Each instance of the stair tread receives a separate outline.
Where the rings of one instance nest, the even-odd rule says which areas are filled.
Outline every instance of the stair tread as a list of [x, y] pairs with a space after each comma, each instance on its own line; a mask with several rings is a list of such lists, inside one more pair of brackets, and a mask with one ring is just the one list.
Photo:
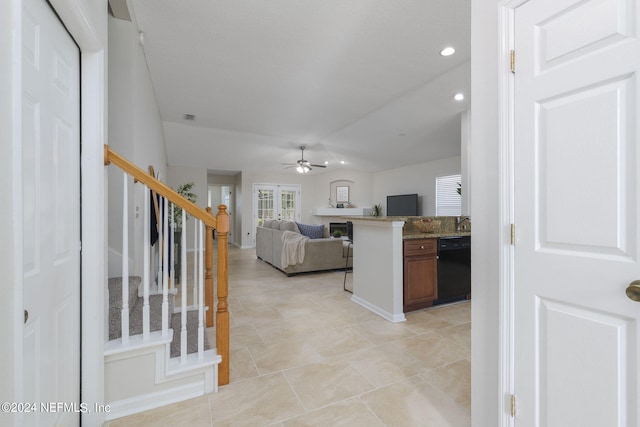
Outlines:
[[[122, 307], [122, 277], [117, 277], [108, 279], [109, 303], [109, 307], [113, 307], [119, 311]], [[138, 297], [138, 287], [142, 279], [138, 276], [129, 276], [129, 305], [130, 307], [134, 305]]]
[[[189, 310], [187, 313], [187, 354], [198, 352], [198, 310]], [[171, 349], [170, 357], [180, 357], [181, 339], [181, 327], [182, 323], [181, 318], [181, 313], [173, 313], [171, 320], [171, 327], [173, 330], [173, 340], [170, 345]], [[204, 350], [208, 350], [210, 347], [207, 335], [205, 328], [204, 339]]]
[[[134, 304], [130, 303], [129, 326], [129, 335], [141, 334], [143, 331], [143, 314], [144, 298], [140, 297], [136, 299]], [[149, 296], [150, 316], [150, 331], [156, 331], [161, 329], [162, 325], [162, 308], [163, 294], [154, 294]], [[109, 307], [109, 340], [117, 339], [121, 337], [121, 303], [119, 307]], [[174, 294], [168, 293], [168, 313], [171, 314], [174, 310]]]

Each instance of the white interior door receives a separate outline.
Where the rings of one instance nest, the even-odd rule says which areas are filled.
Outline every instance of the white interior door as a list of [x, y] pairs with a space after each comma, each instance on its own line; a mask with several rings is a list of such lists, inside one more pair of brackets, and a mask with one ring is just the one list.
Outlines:
[[515, 389], [517, 400], [516, 426], [600, 427], [635, 426], [640, 424], [639, 373], [640, 303], [630, 300], [624, 292], [629, 283], [640, 278], [639, 110], [639, 78], [640, 46], [638, 40], [640, 0], [530, 0], [515, 10], [515, 222], [517, 227], [515, 250]]
[[224, 184], [221, 188], [221, 198], [222, 204], [227, 205], [227, 211], [230, 217], [229, 220], [228, 243], [233, 243], [234, 241], [233, 237], [234, 233], [234, 229], [233, 225], [234, 223], [233, 216], [234, 212], [232, 211], [234, 208], [233, 196], [232, 187]]
[[54, 411], [42, 411], [39, 406], [37, 412], [24, 415], [24, 425], [79, 425], [78, 405], [80, 401], [80, 266], [79, 99], [79, 50], [45, 0], [25, 0], [23, 4], [22, 37], [22, 74], [23, 208], [24, 224], [23, 239], [24, 309], [28, 316], [24, 326], [24, 370], [23, 374], [24, 402], [38, 403], [59, 402], [77, 406], [54, 407]]
[[233, 225], [234, 223], [232, 210], [234, 205], [233, 202], [233, 197], [232, 186], [226, 185], [208, 185], [208, 206], [212, 208], [212, 212], [214, 216], [217, 215], [218, 209], [217, 210], [218, 205], [223, 204], [227, 207], [227, 212], [230, 218], [229, 224], [228, 243], [233, 243]]

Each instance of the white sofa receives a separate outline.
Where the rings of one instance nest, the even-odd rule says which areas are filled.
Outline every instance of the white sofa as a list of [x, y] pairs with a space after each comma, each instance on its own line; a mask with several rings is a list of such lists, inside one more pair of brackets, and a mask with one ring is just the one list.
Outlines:
[[344, 240], [336, 238], [319, 238], [306, 240], [304, 249], [305, 253], [303, 263], [289, 265], [285, 268], [282, 267], [282, 251], [283, 245], [282, 236], [286, 230], [300, 233], [295, 222], [291, 221], [265, 220], [262, 226], [258, 226], [256, 232], [256, 254], [258, 258], [270, 264], [290, 276], [298, 273], [329, 270], [342, 269], [352, 266], [352, 253], [347, 261], [347, 250], [351, 250]]

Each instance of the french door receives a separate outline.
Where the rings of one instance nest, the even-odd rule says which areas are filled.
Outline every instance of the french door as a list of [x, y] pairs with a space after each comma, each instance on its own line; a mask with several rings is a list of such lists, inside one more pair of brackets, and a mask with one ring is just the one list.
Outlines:
[[300, 185], [254, 184], [253, 189], [253, 207], [254, 229], [265, 220], [270, 219], [300, 221], [301, 213], [300, 204]]

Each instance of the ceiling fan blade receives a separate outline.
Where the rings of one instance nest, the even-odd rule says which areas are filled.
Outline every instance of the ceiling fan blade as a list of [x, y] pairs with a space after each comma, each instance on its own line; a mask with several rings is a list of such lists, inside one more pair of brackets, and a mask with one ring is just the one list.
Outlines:
[[301, 154], [301, 159], [296, 162], [297, 163], [281, 163], [281, 165], [285, 165], [289, 167], [284, 169], [287, 169], [292, 167], [305, 168], [311, 171], [313, 167], [323, 168], [325, 168], [328, 166], [324, 165], [313, 164], [308, 160], [304, 159], [304, 151], [306, 147], [304, 146], [300, 146]]

